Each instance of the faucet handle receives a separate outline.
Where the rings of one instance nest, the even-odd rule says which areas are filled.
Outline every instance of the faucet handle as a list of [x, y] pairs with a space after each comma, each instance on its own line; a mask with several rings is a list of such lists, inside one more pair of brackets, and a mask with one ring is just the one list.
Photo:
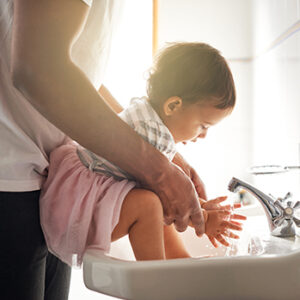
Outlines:
[[276, 199], [280, 201], [283, 202], [292, 197], [292, 193], [290, 192], [289, 192], [283, 197], [285, 198], [278, 197], [280, 198]]
[[300, 220], [293, 216], [296, 209], [300, 207], [300, 201], [297, 201], [292, 208], [292, 201], [287, 201], [287, 206], [285, 207], [284, 208], [283, 203], [280, 199], [276, 200], [274, 204], [278, 209], [280, 213], [280, 215], [273, 220], [273, 223], [277, 226], [281, 226], [285, 219], [286, 220], [290, 222], [293, 220], [297, 227], [300, 227]]
[[298, 209], [300, 206], [300, 201], [298, 201], [294, 204], [293, 209]]
[[300, 220], [298, 218], [294, 217], [293, 216], [293, 220], [297, 227], [300, 227]]
[[285, 196], [283, 200], [287, 200], [287, 199], [292, 197], [292, 193], [290, 192], [288, 192]]
[[[298, 218], [294, 217], [293, 216], [293, 220], [297, 227], [300, 227], [300, 220]], [[300, 201], [298, 201], [294, 204], [293, 209], [295, 210], [299, 208], [300, 206]]]

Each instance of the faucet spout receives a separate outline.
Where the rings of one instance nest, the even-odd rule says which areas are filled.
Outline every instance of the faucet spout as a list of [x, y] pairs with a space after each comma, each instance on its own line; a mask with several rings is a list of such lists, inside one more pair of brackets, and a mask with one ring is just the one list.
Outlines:
[[234, 177], [233, 177], [229, 183], [228, 187], [229, 191], [234, 192], [236, 192], [241, 189], [241, 188], [246, 190], [256, 197], [262, 206], [264, 210], [268, 220], [269, 227], [271, 231], [272, 232], [275, 228], [276, 227], [273, 222], [280, 214], [274, 203], [274, 199], [267, 195], [262, 192], [256, 188], [247, 183], [240, 180]]
[[[246, 190], [256, 197], [262, 206], [265, 212], [270, 230], [270, 231], [273, 236], [284, 237], [293, 237], [296, 233], [295, 228], [300, 226], [300, 219], [297, 219], [294, 214], [296, 209], [300, 207], [300, 201], [297, 201], [292, 207], [292, 201], [287, 201], [287, 206], [284, 205], [285, 202], [279, 198], [277, 200], [265, 194], [256, 188], [245, 182], [233, 177], [229, 183], [228, 188], [231, 192], [237, 192], [241, 188]], [[285, 198], [290, 194], [289, 192]]]

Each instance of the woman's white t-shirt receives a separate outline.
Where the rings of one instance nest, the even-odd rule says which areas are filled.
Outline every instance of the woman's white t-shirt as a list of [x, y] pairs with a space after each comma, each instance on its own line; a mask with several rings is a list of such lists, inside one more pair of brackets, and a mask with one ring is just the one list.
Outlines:
[[[31, 105], [12, 84], [10, 73], [10, 57], [13, 16], [13, 0], [0, 0], [0, 7], [0, 191], [31, 191], [40, 189], [46, 175], [49, 154], [53, 149], [67, 141], [68, 137], [61, 131], [49, 122], [39, 113]], [[97, 89], [102, 85], [105, 68], [109, 53], [113, 29], [118, 22], [123, 1], [103, 0], [76, 0], [85, 2], [90, 8], [89, 15], [83, 31], [74, 45], [71, 53], [73, 61], [79, 66]]]

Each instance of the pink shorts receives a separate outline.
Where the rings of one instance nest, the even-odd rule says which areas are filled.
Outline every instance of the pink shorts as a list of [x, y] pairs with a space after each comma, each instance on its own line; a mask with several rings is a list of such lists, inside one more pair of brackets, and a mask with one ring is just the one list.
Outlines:
[[130, 190], [135, 187], [135, 182], [126, 180], [118, 181], [100, 174], [93, 172], [83, 165], [76, 152], [77, 146], [73, 143], [69, 143], [54, 150], [50, 155], [50, 162], [47, 181], [43, 184], [40, 200], [40, 210], [41, 224], [49, 251], [70, 265], [81, 265], [84, 252], [88, 248], [97, 248], [108, 252], [110, 248], [111, 238], [111, 234], [119, 220], [121, 208], [124, 199]]

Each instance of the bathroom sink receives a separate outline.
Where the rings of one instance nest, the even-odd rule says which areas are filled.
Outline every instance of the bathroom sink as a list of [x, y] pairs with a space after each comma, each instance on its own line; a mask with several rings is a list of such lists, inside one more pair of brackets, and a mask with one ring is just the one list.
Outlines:
[[271, 236], [264, 216], [258, 217], [249, 217], [245, 225], [245, 229], [240, 240], [227, 250], [225, 256], [211, 257], [203, 257], [157, 261], [128, 261], [112, 257], [98, 250], [88, 250], [84, 257], [83, 267], [85, 284], [88, 288], [98, 292], [123, 299], [158, 300], [188, 300], [193, 299], [244, 300], [277, 300], [300, 300], [300, 238], [282, 238]]

